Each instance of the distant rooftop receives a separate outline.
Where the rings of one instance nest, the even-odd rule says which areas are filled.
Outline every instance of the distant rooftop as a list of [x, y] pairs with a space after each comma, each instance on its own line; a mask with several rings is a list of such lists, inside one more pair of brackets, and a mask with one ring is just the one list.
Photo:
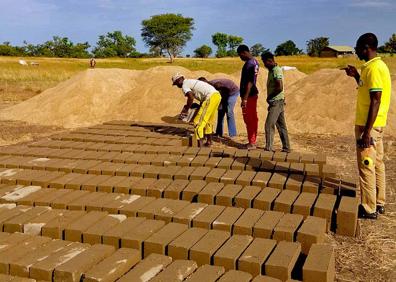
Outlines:
[[335, 45], [330, 45], [327, 47], [335, 51], [340, 52], [354, 52], [354, 48], [349, 46]]

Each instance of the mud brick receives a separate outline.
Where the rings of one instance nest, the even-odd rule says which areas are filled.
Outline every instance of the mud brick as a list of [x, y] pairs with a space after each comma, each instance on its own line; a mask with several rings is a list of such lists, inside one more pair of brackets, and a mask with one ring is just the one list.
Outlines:
[[256, 172], [252, 171], [243, 171], [238, 177], [235, 182], [236, 184], [240, 184], [244, 186], [251, 185], [256, 176]]
[[9, 271], [11, 275], [22, 277], [29, 277], [30, 267], [35, 263], [41, 259], [41, 260], [46, 257], [57, 252], [59, 252], [65, 248], [71, 242], [65, 242], [61, 240], [53, 240], [44, 245], [33, 252], [31, 252], [16, 261], [11, 262]]
[[84, 190], [92, 191], [93, 192], [97, 191], [98, 185], [103, 182], [107, 181], [107, 180], [112, 177], [108, 175], [100, 175], [93, 177], [82, 183], [81, 189]]
[[61, 171], [67, 173], [72, 173], [73, 169], [82, 161], [78, 160], [70, 160], [66, 159], [64, 160], [53, 160], [47, 163], [46, 168], [46, 170], [53, 171]]
[[291, 242], [295, 241], [297, 228], [298, 229], [299, 228], [303, 220], [303, 216], [302, 215], [294, 214], [285, 214], [280, 220], [274, 229], [273, 239], [277, 240], [278, 242], [283, 240]]
[[183, 154], [183, 155], [196, 156], [198, 153], [200, 149], [201, 148], [193, 147], [188, 147], [186, 151]]
[[[17, 188], [1, 197], [0, 202], [4, 202], [6, 203], [13, 202], [17, 203], [24, 202], [28, 202], [29, 204], [29, 201], [24, 201], [24, 199], [29, 197], [30, 195], [34, 195], [39, 192], [41, 191], [41, 187], [37, 186], [13, 186]], [[29, 205], [33, 205], [30, 201]]]
[[163, 193], [168, 186], [173, 182], [171, 179], [159, 179], [154, 182], [148, 187], [147, 188], [147, 196], [149, 196], [159, 198], [163, 197]]
[[355, 186], [354, 188], [354, 185], [347, 184], [343, 183], [341, 183], [340, 188], [340, 194], [341, 196], [356, 197], [357, 195], [357, 190]]
[[232, 158], [224, 158], [218, 163], [217, 168], [225, 169], [227, 170], [231, 169], [231, 166], [234, 161], [234, 159]]
[[296, 201], [294, 202], [292, 210], [292, 213], [296, 214], [300, 214], [304, 216], [304, 218], [305, 218], [311, 214], [313, 210], [313, 206], [316, 200], [317, 196], [316, 194], [310, 193], [302, 192], [298, 197]]
[[300, 193], [302, 188], [302, 184], [304, 179], [304, 176], [302, 175], [297, 175], [291, 174], [288, 178], [285, 184], [285, 189], [295, 191]]
[[327, 163], [327, 156], [325, 154], [321, 153], [320, 153], [314, 156], [314, 163], [319, 164], [321, 167]]
[[204, 180], [208, 174], [210, 171], [211, 173], [211, 168], [209, 167], [198, 167], [191, 173], [190, 178], [190, 180]]
[[212, 151], [212, 149], [210, 148], [202, 147], [197, 154], [197, 156], [205, 156], [209, 157]]
[[[109, 152], [105, 153], [101, 156], [96, 159], [106, 162], [112, 162], [114, 158], [116, 158], [119, 154], [120, 156], [120, 152], [118, 151], [111, 151], [113, 152]], [[114, 146], [113, 144], [112, 146]]]
[[168, 245], [169, 244], [178, 237], [185, 232], [189, 228], [186, 225], [177, 223], [169, 223], [159, 230], [154, 234], [146, 240], [144, 242], [144, 249], [143, 253], [145, 258], [152, 253], [163, 254], [165, 255], [167, 253]]
[[173, 217], [173, 222], [185, 224], [190, 227], [192, 224], [192, 220], [198, 215], [208, 206], [207, 204], [197, 203], [191, 203], [184, 208], [176, 214]]
[[305, 164], [305, 174], [308, 176], [320, 176], [320, 172], [319, 165], [317, 164], [307, 164], [309, 163]]
[[264, 266], [265, 261], [266, 261], [272, 252], [276, 245], [276, 241], [274, 240], [258, 238], [255, 238], [246, 250], [242, 254], [238, 260], [238, 269], [242, 271], [248, 272], [254, 276], [260, 275]]
[[235, 223], [233, 227], [233, 234], [246, 235], [253, 235], [253, 228], [258, 221], [263, 215], [265, 211], [260, 211], [262, 210], [248, 208]]
[[249, 157], [237, 157], [239, 158], [235, 158], [235, 159], [231, 166], [231, 169], [236, 170], [245, 170], [246, 164], [248, 163], [249, 159]]
[[234, 281], [247, 282], [251, 281], [253, 277], [252, 276], [251, 274], [241, 271], [235, 270], [231, 270], [227, 272], [217, 281], [222, 282], [232, 282]]
[[87, 191], [83, 191], [78, 190], [74, 191], [71, 191], [62, 197], [57, 198], [53, 200], [50, 204], [51, 207], [57, 209], [66, 209], [68, 206], [68, 204], [76, 200], [89, 194], [91, 194]]
[[262, 190], [260, 187], [256, 186], [246, 186], [242, 188], [242, 189], [235, 197], [234, 203], [236, 207], [249, 208], [253, 206], [253, 201], [255, 198]]
[[185, 155], [187, 156], [183, 156], [176, 161], [178, 162], [176, 162], [178, 166], [182, 166], [182, 167], [186, 166], [190, 166], [192, 161], [193, 161], [195, 157], [190, 155]]
[[136, 168], [137, 169], [131, 172], [131, 176], [143, 178], [145, 172], [153, 168], [151, 167], [153, 166], [147, 165], [140, 165]]
[[227, 147], [223, 149], [222, 157], [225, 158], [231, 158], [235, 156], [236, 150], [235, 148]]
[[[98, 174], [106, 175], [110, 175], [115, 176], [117, 171], [121, 169], [126, 165], [121, 163], [104, 162], [94, 167], [89, 169], [88, 172], [90, 174], [95, 174], [100, 175]], [[136, 170], [138, 167], [139, 166], [136, 166]]]
[[245, 170], [250, 171], [259, 171], [262, 163], [262, 160], [260, 158], [256, 157], [250, 157], [247, 163], [246, 162]]
[[190, 166], [196, 167], [200, 167], [205, 165], [205, 164], [208, 160], [209, 158], [206, 156], [202, 156], [198, 155], [198, 156], [194, 158], [195, 159], [191, 161]]
[[4, 210], [0, 215], [0, 229], [2, 232], [3, 228], [3, 222], [13, 218], [31, 209], [31, 207], [23, 206], [18, 206], [8, 209]]
[[[163, 169], [167, 170], [167, 167], [164, 167], [150, 166], [144, 172], [142, 177], [147, 178], [153, 178], [157, 179], [161, 171], [163, 171]], [[140, 165], [141, 164], [137, 165], [140, 166]], [[133, 175], [133, 172], [132, 173]]]
[[305, 192], [318, 194], [319, 192], [319, 183], [316, 183], [318, 182], [311, 178], [309, 179], [305, 179], [305, 180], [302, 186], [302, 192]]
[[207, 182], [202, 180], [192, 180], [185, 188], [182, 193], [182, 200], [190, 201], [191, 202], [195, 200], [199, 192], [206, 186]]
[[18, 172], [22, 171], [18, 169], [2, 169], [0, 173], [1, 183], [4, 184], [11, 185], [15, 185], [16, 183], [16, 178], [15, 178]]
[[276, 162], [275, 168], [275, 172], [278, 173], [286, 173], [286, 174], [288, 173], [290, 168], [290, 164], [289, 162], [279, 161], [280, 162]]
[[131, 189], [131, 193], [137, 195], [146, 196], [148, 189], [154, 185], [157, 181], [157, 179], [151, 178], [145, 178], [138, 181], [132, 185]]
[[326, 225], [326, 220], [322, 218], [309, 216], [305, 220], [302, 225], [299, 229], [297, 235], [297, 241], [301, 243], [302, 248], [302, 252], [307, 255], [312, 245], [318, 243], [322, 243], [325, 241]]
[[36, 189], [42, 187], [38, 186], [25, 186], [25, 187], [19, 190], [13, 194], [9, 194], [5, 197], [12, 197], [12, 195], [17, 194], [24, 194], [24, 197], [23, 197], [19, 199], [14, 198], [13, 202], [14, 202], [19, 205], [35, 206], [34, 205], [35, 201], [48, 193], [51, 193], [57, 190], [53, 189]]
[[176, 174], [183, 168], [180, 166], [166, 166], [168, 167], [163, 167], [159, 169], [159, 175], [158, 177], [162, 179], [174, 179], [175, 174]]
[[66, 149], [67, 150], [61, 149], [54, 151], [54, 154], [48, 154], [49, 156], [51, 155], [55, 157], [56, 156], [63, 158], [74, 159], [80, 159], [80, 157], [79, 157], [84, 151], [84, 150]]
[[356, 236], [357, 221], [358, 213], [358, 206], [359, 202], [357, 198], [348, 197], [342, 196], [337, 212], [337, 224], [336, 233], [340, 235], [352, 236]]
[[157, 198], [151, 197], [141, 197], [137, 195], [132, 195], [130, 200], [127, 201], [130, 203], [128, 203], [119, 210], [120, 214], [124, 214], [128, 216], [137, 216], [138, 211], [144, 207], [148, 205], [156, 199]]
[[150, 220], [150, 219], [141, 223], [138, 228], [132, 230], [123, 235], [121, 239], [121, 247], [124, 247], [136, 249], [143, 251], [143, 242], [159, 230], [165, 225], [165, 221], [155, 220]]
[[14, 249], [18, 246], [30, 241], [35, 237], [30, 235], [21, 233], [14, 233], [2, 239], [1, 244], [1, 252], [2, 256], [8, 252], [12, 251]]
[[219, 182], [222, 176], [226, 173], [226, 169], [220, 168], [213, 168], [215, 169], [211, 169], [209, 173], [206, 176], [205, 180], [208, 182]]
[[[41, 247], [45, 244], [50, 242], [51, 240], [50, 238], [42, 237], [33, 237], [29, 239], [14, 246], [13, 247], [1, 252], [0, 261], [0, 272], [3, 273], [8, 274], [10, 269], [10, 265], [13, 261], [17, 261], [22, 258], [26, 255], [37, 250], [37, 249]], [[1, 281], [5, 281], [0, 278]]]
[[54, 274], [54, 270], [58, 265], [63, 264], [70, 260], [74, 257], [88, 249], [88, 245], [79, 243], [73, 243], [54, 253], [47, 257], [33, 264], [30, 268], [30, 277], [37, 280], [42, 280], [51, 281]]
[[[103, 233], [102, 238], [103, 244], [111, 245], [115, 247], [116, 248], [120, 248], [121, 244], [121, 239], [123, 235], [132, 232], [140, 226], [146, 219], [143, 218], [129, 217], [117, 225]], [[140, 252], [139, 253], [139, 257], [141, 257]]]
[[303, 175], [305, 171], [305, 165], [302, 163], [291, 163], [290, 166], [289, 170], [290, 174], [292, 174]]
[[129, 282], [133, 281], [134, 282], [141, 281], [140, 277], [144, 277], [146, 282], [152, 279], [172, 262], [172, 258], [166, 256], [155, 254], [151, 254], [150, 256], [140, 262], [125, 275], [118, 280], [118, 282]]
[[216, 205], [220, 205], [232, 207], [233, 205], [235, 196], [242, 190], [242, 185], [227, 184], [215, 197], [215, 199]]
[[82, 184], [95, 177], [95, 175], [81, 174], [81, 175], [72, 179], [65, 184], [65, 188], [68, 189], [81, 190]]
[[213, 204], [215, 203], [215, 198], [218, 193], [224, 188], [224, 184], [220, 183], [208, 183], [198, 194], [198, 202], [202, 203]]
[[89, 282], [110, 281], [114, 281], [118, 279], [122, 276], [140, 261], [141, 255], [139, 251], [131, 249], [122, 248], [118, 250], [108, 257], [87, 271], [84, 276], [84, 281]]
[[189, 205], [189, 202], [176, 200], [166, 199], [164, 199], [163, 204], [159, 205], [160, 206], [156, 208], [153, 213], [155, 219], [162, 220], [166, 222], [171, 222], [173, 217], [187, 206]]
[[330, 228], [333, 223], [333, 216], [337, 199], [337, 196], [333, 195], [325, 194], [319, 194], [319, 195], [315, 204], [313, 212], [313, 216], [324, 218], [327, 220], [327, 230], [330, 230]]
[[248, 157], [249, 150], [245, 149], [236, 149], [235, 156], [235, 158], [244, 157]]
[[65, 229], [64, 234], [65, 240], [77, 242], [82, 242], [82, 236], [83, 232], [90, 228], [92, 226], [99, 221], [103, 220], [108, 214], [109, 213], [105, 212], [92, 211], [66, 226]]
[[181, 281], [185, 279], [195, 271], [197, 267], [197, 265], [194, 261], [184, 260], [176, 260], [171, 264], [164, 270], [151, 280], [149, 280], [154, 282], [167, 281]]
[[168, 160], [168, 159], [172, 157], [171, 156], [167, 154], [162, 154], [158, 155], [153, 155], [151, 161], [151, 165], [160, 166], [164, 166], [164, 162]]
[[137, 198], [137, 195], [131, 195], [115, 193], [108, 196], [110, 197], [102, 203], [101, 204], [101, 210], [109, 212], [111, 214], [118, 214], [120, 209], [132, 201]]
[[227, 270], [237, 269], [237, 260], [253, 240], [253, 237], [245, 235], [235, 235], [225, 242], [225, 243], [215, 254], [213, 258], [214, 262], [214, 265], [223, 266]]
[[276, 198], [277, 198], [281, 191], [282, 190], [266, 187], [259, 193], [253, 201], [253, 208], [264, 210], [272, 210], [272, 208]]
[[102, 182], [97, 185], [97, 191], [102, 192], [106, 192], [110, 193], [114, 191], [114, 187], [119, 183], [126, 180], [128, 178], [124, 176], [112, 176], [114, 177], [110, 177], [106, 180]]
[[82, 153], [78, 155], [79, 160], [80, 159], [87, 160], [96, 160], [105, 155], [106, 154], [108, 154], [104, 151], [83, 151]]
[[142, 217], [144, 217], [150, 219], [154, 219], [154, 217], [155, 213], [165, 207], [167, 207], [165, 206], [171, 202], [171, 200], [169, 199], [158, 198], [160, 199], [156, 199], [145, 206], [141, 207], [138, 211], [137, 216]]
[[42, 175], [41, 171], [31, 170], [23, 170], [18, 172], [14, 175], [14, 179], [16, 179], [8, 184], [30, 185], [33, 185], [33, 180], [39, 179], [43, 174]]
[[273, 156], [273, 160], [277, 162], [284, 162], [286, 161], [287, 153], [285, 152], [276, 151]]
[[174, 259], [189, 259], [189, 251], [201, 238], [207, 234], [208, 230], [200, 228], [189, 228], [179, 236], [169, 243], [167, 249], [167, 254]]
[[259, 219], [255, 225], [254, 224], [253, 231], [254, 237], [266, 238], [268, 239], [272, 238], [273, 231], [275, 227], [279, 222], [284, 215], [285, 214], [281, 212], [271, 211], [266, 211], [263, 216]]
[[34, 235], [40, 235], [42, 232], [42, 227], [54, 220], [63, 217], [63, 216], [65, 212], [64, 210], [49, 210], [43, 213], [42, 213], [36, 217], [24, 223], [23, 230], [24, 233]]
[[179, 179], [174, 181], [168, 186], [164, 192], [164, 196], [165, 198], [176, 199], [181, 199], [181, 195], [183, 191], [187, 186], [189, 183], [189, 181], [187, 180], [183, 180]]
[[300, 160], [301, 163], [306, 163], [304, 164], [313, 163], [314, 161], [315, 155], [311, 154], [302, 154]]
[[[7, 197], [4, 199], [1, 198], [7, 195], [15, 192], [20, 189], [21, 189], [26, 186], [20, 185], [10, 185], [0, 184], [0, 203], [4, 202], [8, 202], [8, 200], [6, 200]], [[11, 201], [13, 200], [11, 199], [10, 199]]]
[[59, 281], [80, 281], [84, 273], [97, 264], [101, 261], [110, 256], [115, 252], [114, 247], [105, 245], [95, 245], [90, 248], [67, 261], [67, 262], [56, 267], [54, 273], [54, 280]]
[[277, 278], [283, 281], [291, 279], [291, 273], [297, 261], [301, 251], [301, 244], [294, 242], [290, 242], [282, 241], [278, 243], [273, 252], [265, 264], [265, 274], [275, 278]]
[[125, 177], [125, 178], [116, 184], [115, 185], [113, 191], [117, 193], [119, 193], [130, 194], [133, 188], [137, 184], [143, 179], [139, 177]]
[[204, 165], [208, 167], [216, 168], [218, 164], [219, 164], [222, 159], [221, 157], [210, 157], [205, 163]]
[[234, 184], [236, 180], [239, 176], [241, 173], [241, 171], [237, 170], [229, 170], [221, 177], [220, 182], [221, 182], [225, 184]]
[[174, 179], [182, 179], [187, 180], [191, 177], [190, 176], [196, 168], [197, 167], [189, 167], [185, 166], [187, 167], [183, 167], [177, 171], [174, 175]]
[[260, 158], [261, 154], [261, 150], [257, 149], [253, 150], [248, 150], [247, 156], [250, 158]]
[[193, 219], [193, 226], [195, 227], [199, 227], [203, 228], [210, 229], [212, 228], [212, 224], [222, 213], [225, 209], [225, 207], [221, 206], [209, 205], [209, 206], [205, 208], [202, 212]]
[[291, 213], [292, 207], [293, 204], [299, 195], [299, 192], [288, 190], [283, 190], [275, 200], [274, 205], [274, 210], [276, 211], [280, 211], [286, 213]]
[[71, 193], [74, 191], [63, 189], [62, 190], [58, 190], [52, 191], [52, 192], [45, 195], [40, 196], [40, 198], [35, 199], [35, 206], [49, 206], [56, 200], [60, 198], [63, 198], [69, 196], [67, 195]]
[[4, 232], [14, 233], [17, 232], [23, 232], [24, 230], [23, 231], [24, 224], [35, 218], [48, 211], [50, 209], [47, 207], [35, 207], [15, 217], [9, 219], [3, 222], [3, 228]]
[[299, 163], [301, 157], [299, 153], [291, 152], [292, 153], [288, 153], [286, 157], [286, 161], [292, 163]]
[[125, 215], [114, 214], [110, 214], [105, 217], [101, 220], [97, 222], [82, 233], [84, 243], [88, 243], [92, 245], [97, 244], [101, 244], [102, 242], [102, 237], [104, 233], [109, 230], [120, 224], [122, 222], [127, 218]]
[[320, 175], [323, 177], [336, 177], [337, 175], [337, 173], [336, 166], [332, 165], [324, 164], [321, 169]]
[[245, 210], [241, 208], [229, 207], [227, 207], [216, 219], [212, 224], [213, 229], [220, 230], [228, 231], [229, 233], [233, 232], [233, 227], [234, 223], [238, 220]]
[[217, 266], [208, 265], [204, 265], [200, 267], [192, 274], [192, 275], [185, 280], [185, 281], [192, 282], [202, 282], [200, 281], [214, 282], [216, 281], [224, 274], [225, 270], [223, 267]]
[[90, 192], [92, 193], [88, 193], [79, 198], [77, 198], [67, 204], [67, 208], [70, 210], [85, 210], [87, 205], [99, 199], [103, 196], [103, 193], [101, 192]]
[[116, 176], [131, 176], [134, 170], [136, 170], [139, 165], [135, 164], [125, 164], [125, 165], [119, 168], [115, 173]]
[[198, 265], [211, 264], [212, 257], [217, 250], [228, 240], [230, 236], [228, 232], [216, 230], [211, 230], [203, 236], [190, 250], [190, 254], [189, 258], [196, 261]]
[[127, 153], [123, 158], [123, 162], [127, 164], [138, 164], [139, 161], [145, 159], [146, 157], [146, 155], [141, 153]]
[[271, 173], [259, 171], [255, 176], [252, 181], [252, 185], [258, 186], [261, 187], [266, 187], [271, 177]]
[[40, 171], [40, 175], [37, 175], [37, 177], [33, 178], [31, 183], [34, 185], [40, 186], [46, 188], [52, 180], [62, 176], [64, 174], [63, 172], [49, 171]]
[[100, 164], [102, 162], [95, 160], [82, 160], [78, 162], [74, 166], [72, 172], [78, 173], [82, 173], [84, 174], [88, 173], [88, 170], [93, 167]]
[[313, 244], [309, 252], [303, 267], [303, 281], [312, 282], [329, 282], [335, 280], [335, 259], [334, 250], [332, 246], [325, 244]]
[[278, 189], [283, 190], [287, 179], [287, 175], [284, 174], [274, 173], [268, 183], [268, 187], [274, 188]]

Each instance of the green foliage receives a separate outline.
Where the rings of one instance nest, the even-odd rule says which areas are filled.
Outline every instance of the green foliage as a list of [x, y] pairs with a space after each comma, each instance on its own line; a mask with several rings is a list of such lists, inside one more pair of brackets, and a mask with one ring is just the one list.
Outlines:
[[278, 56], [286, 56], [297, 55], [302, 53], [302, 50], [297, 48], [296, 44], [291, 40], [289, 40], [280, 44], [279, 44], [275, 50], [275, 55]]
[[238, 36], [230, 35], [228, 37], [228, 48], [229, 46], [228, 55], [231, 56], [237, 56], [236, 49], [239, 45], [243, 43], [243, 38]]
[[202, 46], [194, 50], [195, 56], [196, 57], [201, 58], [205, 58], [209, 57], [212, 53], [212, 48], [210, 46], [206, 45], [202, 45]]
[[392, 35], [386, 43], [382, 46], [381, 45], [378, 49], [378, 52], [383, 53], [389, 53], [393, 54], [396, 53], [396, 34], [392, 34]]
[[314, 56], [319, 57], [321, 52], [325, 47], [329, 46], [329, 38], [327, 37], [319, 37], [317, 38], [312, 39], [308, 41], [307, 42], [307, 54], [310, 56]]
[[263, 44], [258, 43], [251, 46], [250, 51], [253, 56], [257, 57], [261, 55], [262, 53], [267, 52], [270, 50], [266, 48], [262, 45]]
[[11, 47], [10, 42], [5, 42], [2, 44], [0, 44], [0, 56], [19, 56], [23, 54], [23, 50], [18, 50], [16, 46], [12, 46]]
[[141, 33], [143, 40], [148, 47], [153, 50], [159, 50], [159, 55], [164, 51], [168, 54], [171, 61], [173, 61], [173, 58], [180, 54], [183, 48], [192, 36], [192, 31], [194, 28], [194, 21], [192, 18], [184, 17], [180, 14], [164, 14], [152, 16], [151, 19], [143, 20]]
[[100, 35], [96, 46], [93, 51], [95, 57], [103, 58], [110, 57], [130, 57], [133, 52], [136, 52], [135, 46], [136, 42], [134, 38], [127, 35], [124, 36], [121, 31], [116, 31], [112, 32], [109, 32], [105, 35]]
[[[217, 48], [216, 57], [220, 58], [228, 56], [234, 57], [237, 56], [236, 48], [243, 42], [243, 38], [238, 36], [232, 35], [230, 35], [223, 33], [218, 32], [212, 35], [212, 43], [217, 46]], [[228, 45], [228, 49], [227, 51], [227, 47]]]

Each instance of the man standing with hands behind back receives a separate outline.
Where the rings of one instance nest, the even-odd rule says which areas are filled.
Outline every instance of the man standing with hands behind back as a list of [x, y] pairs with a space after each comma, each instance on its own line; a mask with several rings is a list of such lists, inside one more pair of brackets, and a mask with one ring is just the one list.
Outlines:
[[256, 86], [257, 77], [259, 70], [259, 63], [253, 56], [250, 52], [249, 47], [245, 45], [241, 45], [237, 48], [237, 52], [241, 60], [245, 62], [242, 71], [240, 85], [241, 105], [244, 121], [246, 125], [248, 137], [249, 142], [246, 147], [248, 149], [256, 149], [256, 142], [258, 127], [257, 103], [258, 97], [258, 90]]
[[388, 112], [390, 104], [391, 90], [391, 81], [389, 69], [377, 54], [378, 38], [372, 33], [366, 33], [358, 38], [355, 49], [358, 57], [366, 62], [362, 67], [360, 75], [354, 66], [349, 66], [344, 69], [348, 76], [354, 77], [358, 85], [358, 94], [356, 111], [355, 134], [357, 142], [357, 156], [361, 194], [361, 204], [359, 207], [359, 218], [376, 219], [378, 213], [385, 214], [385, 197], [386, 193], [385, 188], [386, 184], [385, 173], [383, 139], [383, 132], [386, 125]]

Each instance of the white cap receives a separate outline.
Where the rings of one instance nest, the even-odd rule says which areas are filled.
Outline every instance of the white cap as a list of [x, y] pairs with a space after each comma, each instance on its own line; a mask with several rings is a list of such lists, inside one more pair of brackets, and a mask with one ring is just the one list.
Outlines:
[[172, 76], [172, 82], [174, 86], [175, 84], [175, 83], [178, 79], [183, 78], [184, 78], [184, 75], [180, 74], [181, 73], [176, 73], [176, 74]]

